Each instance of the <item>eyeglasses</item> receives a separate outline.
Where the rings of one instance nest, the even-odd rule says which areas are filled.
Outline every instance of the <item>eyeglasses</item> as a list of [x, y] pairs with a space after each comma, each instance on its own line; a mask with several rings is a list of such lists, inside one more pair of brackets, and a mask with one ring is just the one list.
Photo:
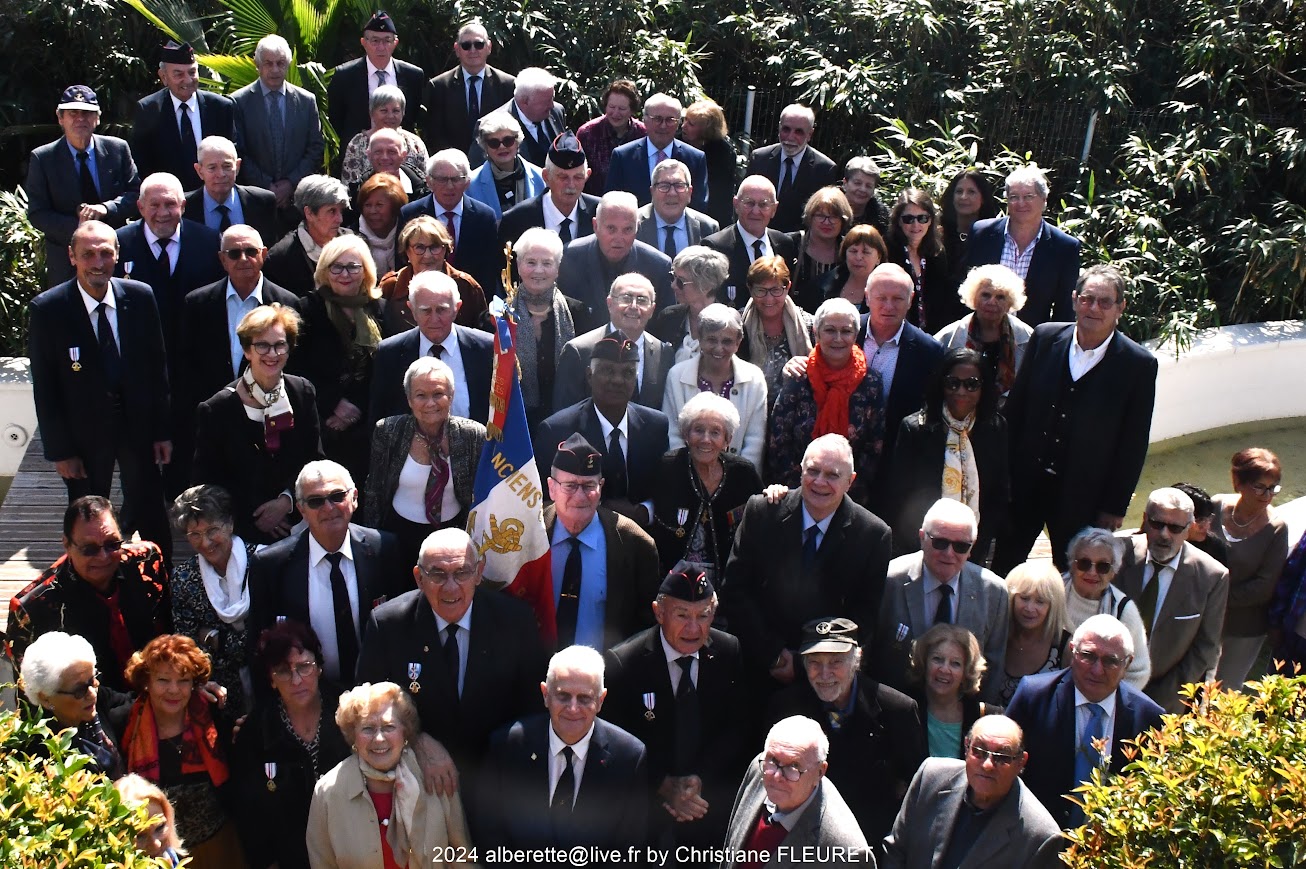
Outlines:
[[749, 290], [752, 295], [759, 298], [769, 296], [779, 298], [784, 297], [788, 292], [788, 287], [780, 285], [769, 287], [756, 287], [750, 286]]
[[676, 182], [659, 182], [653, 185], [654, 189], [659, 192], [666, 193], [673, 191], [680, 193], [688, 191], [691, 185], [688, 182], [678, 181]]
[[397, 42], [397, 37], [393, 36], [377, 36], [373, 37], [366, 37], [366, 41], [370, 46], [381, 47], [393, 45]]
[[491, 149], [497, 149], [501, 147], [510, 147], [514, 145], [518, 142], [517, 136], [513, 135], [499, 137], [485, 137], [483, 142]]
[[793, 765], [780, 766], [772, 757], [759, 758], [760, 769], [764, 775], [774, 775], [778, 774], [791, 783], [799, 781], [804, 773], [809, 771]]
[[253, 246], [226, 249], [222, 251], [228, 260], [237, 261], [243, 257], [251, 259], [257, 258], [260, 253], [260, 249]]
[[741, 210], [766, 209], [770, 209], [776, 205], [776, 201], [772, 199], [768, 199], [758, 200], [741, 198], [737, 200], [737, 204]]
[[118, 552], [124, 544], [123, 539], [113, 539], [100, 543], [91, 543], [72, 546], [81, 556], [88, 558], [96, 557], [102, 553], [111, 555]]
[[438, 569], [428, 569], [418, 564], [418, 569], [422, 576], [431, 581], [438, 586], [443, 585], [451, 580], [459, 584], [470, 582], [476, 574], [476, 566], [465, 566], [451, 573]]
[[352, 490], [337, 490], [325, 495], [316, 495], [304, 497], [300, 499], [300, 503], [311, 510], [316, 510], [320, 509], [329, 501], [333, 504], [339, 505], [344, 503], [350, 494]]
[[70, 689], [66, 690], [55, 690], [57, 694], [71, 697], [77, 700], [84, 700], [88, 695], [91, 690], [99, 687], [98, 673], [86, 682], [81, 683]]
[[1077, 660], [1089, 667], [1100, 663], [1105, 670], [1113, 671], [1125, 666], [1126, 660], [1113, 655], [1100, 656], [1093, 652], [1076, 649], [1073, 653]]
[[433, 184], [450, 186], [466, 181], [468, 176], [463, 174], [452, 176], [439, 176], [431, 175], [427, 177]]
[[478, 39], [473, 40], [468, 40], [459, 42], [459, 46], [463, 51], [483, 50], [487, 44], [487, 40]]
[[1072, 562], [1075, 568], [1084, 573], [1094, 570], [1101, 576], [1105, 576], [1111, 573], [1114, 568], [1111, 562], [1103, 561], [1099, 561], [1095, 562], [1088, 558], [1080, 558]]
[[1167, 523], [1149, 516], [1147, 519], [1147, 524], [1152, 530], [1157, 531], [1167, 530], [1174, 535], [1178, 535], [1184, 532], [1188, 528], [1191, 523], [1177, 524]]
[[1113, 308], [1118, 304], [1118, 300], [1113, 296], [1105, 296], [1089, 295], [1081, 293], [1075, 297], [1076, 303], [1081, 307], [1089, 309], [1096, 308], [1103, 310], [1109, 310]]
[[271, 355], [280, 356], [289, 353], [289, 345], [287, 341], [282, 340], [275, 342], [253, 342], [250, 346], [258, 355]]
[[982, 383], [978, 377], [969, 377], [964, 379], [953, 376], [947, 376], [944, 380], [945, 391], [952, 392], [960, 391], [963, 387], [966, 391], [972, 393], [977, 392], [981, 389]]
[[697, 282], [691, 279], [687, 280], [679, 277], [673, 272], [669, 272], [670, 281], [673, 286], [682, 288], [689, 285], [695, 285]]
[[817, 222], [828, 223], [834, 223], [842, 221], [842, 215], [818, 212], [813, 214], [813, 220]]
[[680, 124], [680, 116], [645, 115], [644, 120], [645, 124], [651, 123], [659, 126]]
[[219, 525], [209, 527], [206, 531], [201, 532], [197, 530], [187, 531], [184, 537], [193, 545], [203, 540], [213, 543], [219, 542], [230, 531], [227, 527]]
[[333, 263], [328, 268], [331, 275], [340, 276], [345, 274], [356, 275], [362, 273], [364, 266], [360, 263]]
[[442, 244], [433, 244], [413, 243], [409, 245], [410, 250], [417, 256], [425, 256], [434, 253], [443, 251], [447, 248]]
[[574, 495], [580, 493], [591, 496], [599, 492], [602, 486], [602, 480], [596, 480], [579, 482], [567, 481], [560, 481], [555, 478], [550, 478], [566, 495]]
[[1014, 204], [1031, 204], [1041, 199], [1041, 195], [1036, 193], [1012, 194], [1010, 193], [1005, 196], [1008, 202]]
[[969, 552], [973, 545], [973, 541], [964, 541], [952, 540], [942, 537], [937, 537], [926, 530], [925, 535], [929, 540], [933, 549], [939, 551], [943, 551], [951, 547], [954, 552], [958, 554], [965, 554]]
[[650, 297], [628, 293], [623, 293], [612, 298], [617, 304], [624, 307], [635, 306], [641, 308], [648, 308], [654, 306], [654, 300]]
[[1251, 489], [1259, 496], [1263, 497], [1267, 495], [1278, 495], [1282, 490], [1282, 486], [1278, 485], [1266, 486], [1258, 484], [1252, 484]]
[[372, 740], [378, 735], [390, 738], [400, 730], [399, 726], [394, 724], [386, 724], [378, 727], [369, 725], [359, 728], [359, 732], [365, 739]]
[[305, 681], [318, 673], [318, 665], [317, 660], [300, 662], [293, 665], [278, 666], [271, 670], [272, 678], [279, 682], [291, 682], [296, 675], [300, 680]]
[[910, 225], [914, 223], [925, 225], [932, 221], [932, 217], [927, 214], [914, 215], [910, 214], [900, 214], [899, 221], [905, 225]]
[[992, 751], [971, 743], [968, 747], [968, 751], [971, 757], [982, 764], [987, 761], [991, 761], [996, 767], [1007, 767], [1020, 761], [1020, 755], [1016, 755]]

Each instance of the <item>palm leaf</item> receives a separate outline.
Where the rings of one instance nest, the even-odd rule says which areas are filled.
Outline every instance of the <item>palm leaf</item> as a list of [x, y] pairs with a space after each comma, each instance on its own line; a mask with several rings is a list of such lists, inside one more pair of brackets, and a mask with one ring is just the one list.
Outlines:
[[190, 43], [197, 53], [209, 53], [209, 48], [201, 23], [201, 19], [186, 0], [119, 0], [123, 3], [138, 12], [160, 30], [173, 39]]
[[298, 36], [297, 45], [300, 56], [317, 57], [324, 35], [333, 28], [339, 7], [339, 0], [329, 0], [319, 8], [319, 4], [311, 0], [289, 0], [285, 7], [289, 18], [287, 23], [296, 28]]
[[197, 57], [198, 63], [218, 73], [233, 90], [253, 82], [258, 76], [257, 70], [252, 57], [232, 55], [201, 55]]
[[260, 0], [222, 0], [223, 5], [232, 13], [231, 18], [234, 34], [231, 50], [233, 54], [252, 54], [258, 41], [266, 35], [280, 32], [279, 9], [270, 9]]

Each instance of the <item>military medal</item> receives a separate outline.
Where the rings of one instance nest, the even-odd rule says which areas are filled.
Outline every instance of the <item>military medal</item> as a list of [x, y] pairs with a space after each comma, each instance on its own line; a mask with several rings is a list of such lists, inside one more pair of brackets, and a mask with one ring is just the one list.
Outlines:
[[678, 538], [683, 538], [686, 534], [684, 527], [689, 517], [689, 510], [686, 508], [679, 508], [677, 511], [677, 522], [680, 527], [676, 529], [675, 533]]
[[646, 711], [644, 715], [645, 720], [650, 721], [655, 720], [655, 714], [654, 709], [656, 702], [656, 694], [653, 692], [647, 692], [642, 695]]
[[82, 367], [79, 360], [80, 358], [80, 347], [69, 347], [68, 351], [71, 362], [71, 370], [78, 373]]
[[277, 786], [275, 782], [275, 778], [277, 774], [277, 764], [274, 762], [269, 762], [264, 765], [267, 778], [266, 788], [271, 793], [275, 793]]
[[416, 694], [420, 692], [420, 685], [418, 681], [423, 666], [417, 662], [410, 662], [408, 665], [408, 673], [410, 680], [409, 689], [410, 693]]
[[728, 298], [731, 302], [735, 301], [737, 293], [735, 285], [727, 285], [725, 289]]

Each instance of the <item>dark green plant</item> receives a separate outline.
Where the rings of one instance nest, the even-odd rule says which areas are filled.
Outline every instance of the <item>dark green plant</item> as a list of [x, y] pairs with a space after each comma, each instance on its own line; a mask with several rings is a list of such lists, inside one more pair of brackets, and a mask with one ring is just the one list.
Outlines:
[[32, 226], [27, 217], [27, 196], [21, 187], [14, 191], [0, 191], [0, 355], [19, 356], [26, 354], [26, 337], [27, 307], [30, 300], [44, 289], [41, 278], [45, 273], [45, 249], [44, 236]]

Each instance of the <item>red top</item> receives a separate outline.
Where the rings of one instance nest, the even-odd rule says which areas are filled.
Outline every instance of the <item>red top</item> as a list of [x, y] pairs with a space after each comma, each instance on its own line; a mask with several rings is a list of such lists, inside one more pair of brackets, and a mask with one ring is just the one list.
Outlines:
[[388, 830], [388, 821], [391, 816], [393, 804], [393, 793], [378, 793], [367, 790], [375, 808], [380, 826], [380, 832], [384, 869], [405, 869], [395, 859], [386, 837]]

